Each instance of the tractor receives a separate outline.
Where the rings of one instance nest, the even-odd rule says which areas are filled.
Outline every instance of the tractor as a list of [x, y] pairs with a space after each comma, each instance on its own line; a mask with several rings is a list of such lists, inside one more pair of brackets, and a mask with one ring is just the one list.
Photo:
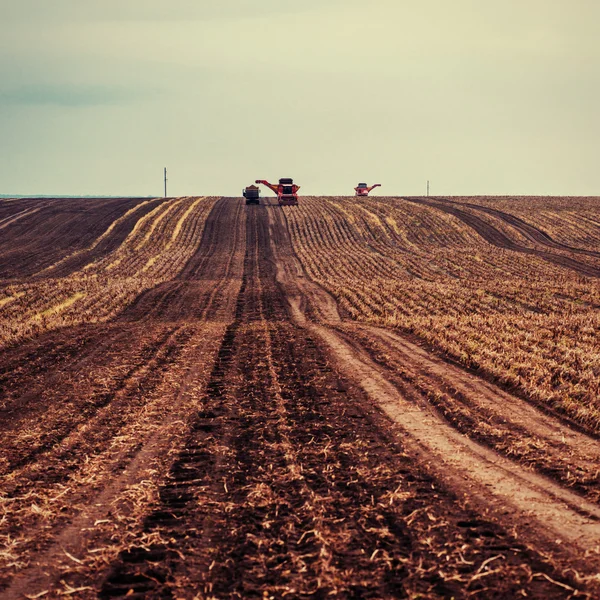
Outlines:
[[243, 196], [246, 200], [246, 205], [255, 204], [260, 204], [260, 188], [254, 185], [250, 185], [243, 190]]

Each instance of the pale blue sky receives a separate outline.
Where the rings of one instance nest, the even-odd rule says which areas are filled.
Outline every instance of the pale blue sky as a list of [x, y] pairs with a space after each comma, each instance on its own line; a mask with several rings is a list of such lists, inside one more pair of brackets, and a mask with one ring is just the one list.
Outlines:
[[0, 0], [0, 135], [0, 194], [161, 194], [163, 166], [170, 168], [170, 194], [239, 194], [242, 187], [257, 178], [294, 177], [306, 194], [350, 194], [358, 181], [381, 182], [380, 195], [422, 194], [429, 178], [433, 194], [519, 194], [600, 195], [600, 115], [600, 46], [596, 30], [600, 17], [600, 2], [593, 0], [275, 0]]

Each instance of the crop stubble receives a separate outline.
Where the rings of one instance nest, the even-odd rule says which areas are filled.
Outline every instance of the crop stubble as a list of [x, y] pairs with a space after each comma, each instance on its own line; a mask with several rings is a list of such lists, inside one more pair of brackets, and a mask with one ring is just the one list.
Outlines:
[[[417, 461], [412, 447], [327, 349], [326, 335], [344, 336], [378, 361], [380, 371], [410, 402], [433, 401], [439, 394], [462, 398], [466, 391], [448, 392], [448, 370], [416, 386], [420, 399], [408, 395], [401, 382], [416, 376], [403, 371], [394, 350], [389, 358], [374, 332], [337, 319], [335, 304], [321, 287], [303, 285], [304, 271], [293, 255], [286, 224], [271, 206], [243, 208], [238, 200], [224, 199], [215, 203], [196, 251], [185, 265], [148, 289], [108, 324], [53, 331], [3, 352], [3, 364], [21, 367], [16, 381], [33, 391], [11, 395], [3, 407], [10, 452], [4, 482], [6, 562], [14, 561], [3, 583], [6, 593], [72, 592], [78, 596], [211, 597], [374, 597], [514, 597], [522, 590], [535, 597], [568, 597], [577, 586], [593, 585], [565, 574], [568, 566], [578, 567], [578, 556], [558, 557], [556, 566], [542, 558], [530, 537], [524, 545], [503, 527], [501, 519], [484, 516], [485, 507], [468, 504], [448, 490], [424, 457]], [[356, 276], [365, 270], [361, 260], [381, 259], [382, 272], [394, 273], [394, 260], [382, 251], [375, 220], [354, 240], [357, 251], [343, 268]], [[457, 428], [478, 414], [469, 401], [457, 408], [448, 399], [445, 415]], [[322, 214], [314, 202], [314, 218], [330, 219], [340, 242], [350, 229], [324, 205]], [[310, 274], [319, 248], [307, 249], [305, 241], [298, 254]], [[299, 230], [293, 211], [286, 211], [295, 240]], [[556, 478], [569, 487], [568, 466]], [[503, 451], [482, 435], [482, 442]], [[149, 235], [160, 234], [161, 221]], [[460, 382], [460, 368], [450, 373]], [[142, 231], [134, 243], [143, 246]], [[388, 232], [397, 230], [389, 219]]]

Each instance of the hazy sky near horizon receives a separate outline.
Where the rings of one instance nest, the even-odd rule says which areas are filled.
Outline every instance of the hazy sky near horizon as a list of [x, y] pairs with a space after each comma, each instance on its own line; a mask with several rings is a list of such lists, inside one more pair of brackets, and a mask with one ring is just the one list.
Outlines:
[[280, 0], [0, 0], [0, 194], [64, 194], [161, 195], [163, 166], [169, 167], [169, 195], [239, 195], [241, 188], [259, 178], [293, 177], [306, 194], [351, 194], [358, 181], [381, 182], [380, 195], [422, 195], [430, 178], [432, 195], [487, 194], [600, 195], [600, 47], [597, 31], [600, 15], [599, 0]]

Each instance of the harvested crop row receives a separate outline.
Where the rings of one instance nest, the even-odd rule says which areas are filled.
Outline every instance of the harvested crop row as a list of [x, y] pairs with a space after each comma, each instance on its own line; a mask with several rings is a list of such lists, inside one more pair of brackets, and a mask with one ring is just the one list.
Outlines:
[[[101, 597], [216, 597], [220, 598], [325, 596], [354, 597], [490, 597], [490, 588], [500, 597], [532, 592], [549, 597], [566, 597], [568, 583], [506, 533], [462, 508], [404, 455], [401, 446], [388, 438], [374, 410], [334, 372], [316, 341], [289, 321], [285, 298], [275, 280], [275, 263], [271, 254], [266, 214], [250, 209], [244, 282], [237, 303], [235, 321], [227, 330], [195, 424], [179, 452], [159, 493], [156, 509], [147, 516], [138, 547], [124, 549], [99, 591]], [[71, 585], [83, 585], [84, 579], [73, 579]]]
[[142, 292], [174, 277], [183, 268], [198, 246], [207, 217], [215, 202], [216, 198], [184, 198], [163, 202], [147, 215], [141, 214], [137, 224], [120, 246], [106, 256], [94, 260], [94, 249], [88, 254], [91, 261], [75, 272], [66, 277], [51, 279], [47, 278], [31, 283], [10, 284], [4, 287], [0, 301], [0, 347], [11, 345], [53, 329], [84, 323], [101, 322], [111, 319], [128, 305]]
[[[35, 567], [36, 561], [56, 563], [56, 548], [82, 556], [89, 567], [99, 569], [98, 560], [105, 560], [117, 543], [126, 544], [135, 525], [135, 512], [152, 500], [152, 494], [169, 461], [169, 449], [186, 431], [227, 324], [232, 318], [233, 307], [221, 302], [220, 292], [235, 296], [239, 290], [245, 241], [244, 214], [240, 205], [221, 200], [205, 221], [202, 237], [187, 264], [200, 277], [210, 277], [210, 285], [198, 285], [193, 281], [181, 280], [175, 292], [162, 295], [161, 285], [146, 292], [165, 307], [164, 318], [149, 318], [140, 304], [124, 319], [106, 324], [88, 324], [50, 332], [19, 347], [2, 351], [0, 423], [4, 459], [0, 465], [0, 535], [1, 585], [6, 585], [15, 573], [21, 572], [9, 594], [18, 596], [17, 588], [30, 593], [33, 580], [42, 575]], [[97, 546], [72, 547], [81, 541], [107, 545], [102, 558], [92, 551]], [[187, 318], [186, 303], [194, 305], [195, 318]]]
[[[495, 248], [480, 238], [474, 241], [471, 229], [450, 214], [439, 219], [435, 208], [412, 204], [400, 199], [306, 199], [297, 210], [286, 212], [296, 252], [308, 274], [335, 296], [345, 314], [361, 321], [397, 328], [417, 335], [467, 366], [478, 369], [506, 385], [518, 390], [534, 401], [561, 412], [593, 431], [600, 431], [600, 346], [595, 333], [600, 325], [600, 286], [597, 279], [588, 279], [532, 255]], [[395, 227], [382, 229], [385, 218], [393, 220]], [[373, 212], [381, 226], [365, 215], [367, 211]]]

